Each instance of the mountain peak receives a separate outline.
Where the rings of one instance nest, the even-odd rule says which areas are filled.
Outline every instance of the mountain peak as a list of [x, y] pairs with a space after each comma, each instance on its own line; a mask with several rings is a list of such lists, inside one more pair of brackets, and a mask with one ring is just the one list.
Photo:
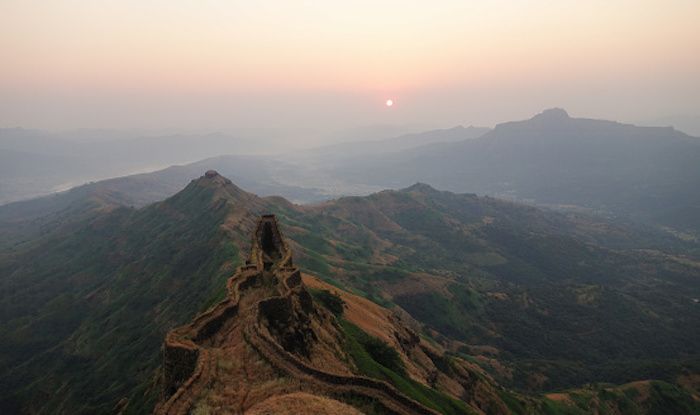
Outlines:
[[215, 170], [209, 170], [199, 179], [208, 182], [220, 184], [232, 184], [231, 180], [230, 180], [225, 177], [221, 175]]
[[232, 182], [232, 181], [221, 175], [215, 170], [209, 170], [204, 173], [205, 174], [194, 181], [198, 184], [209, 187], [217, 187], [230, 185], [235, 187]]
[[564, 108], [554, 108], [546, 109], [530, 118], [525, 120], [507, 122], [496, 125], [493, 131], [522, 131], [523, 128], [535, 128], [537, 129], [551, 127], [551, 126], [560, 127], [569, 124], [572, 119]]
[[[173, 196], [170, 200], [178, 200], [189, 195], [200, 192], [206, 192], [212, 201], [226, 200], [230, 202], [240, 203], [253, 201], [258, 199], [255, 195], [247, 192], [237, 186], [229, 179], [221, 175], [216, 170], [209, 170], [203, 175], [196, 179], [192, 180], [188, 186], [180, 192]], [[197, 200], [204, 200], [202, 199], [194, 199]]]
[[421, 182], [416, 182], [416, 183], [406, 188], [402, 189], [402, 191], [407, 192], [415, 192], [427, 194], [438, 192], [437, 190], [428, 184]]
[[205, 172], [205, 177], [208, 178], [214, 178], [220, 175], [219, 174], [216, 170], [209, 170]]
[[559, 108], [551, 108], [545, 110], [538, 114], [531, 119], [552, 120], [563, 120], [570, 119], [570, 117], [566, 110]]

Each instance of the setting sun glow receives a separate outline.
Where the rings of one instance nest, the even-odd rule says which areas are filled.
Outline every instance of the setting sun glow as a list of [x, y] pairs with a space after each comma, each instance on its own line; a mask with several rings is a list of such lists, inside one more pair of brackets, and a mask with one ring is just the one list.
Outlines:
[[[700, 105], [700, 55], [696, 52], [700, 39], [700, 0], [523, 1], [483, 0], [398, 1], [353, 1], [291, 2], [287, 1], [249, 2], [167, 0], [78, 1], [0, 0], [0, 122], [4, 126], [24, 125], [62, 129], [89, 127], [159, 128], [164, 124], [197, 130], [254, 128], [271, 124], [303, 129], [310, 125], [327, 132], [362, 124], [380, 124], [390, 108], [397, 123], [419, 123], [430, 127], [474, 123], [485, 125], [527, 117], [543, 109], [558, 105], [578, 114], [633, 122], [680, 114], [696, 114]], [[397, 101], [388, 94], [401, 96], [400, 114]], [[343, 117], [350, 112], [356, 115], [351, 121]], [[375, 111], [384, 101], [385, 111]]]

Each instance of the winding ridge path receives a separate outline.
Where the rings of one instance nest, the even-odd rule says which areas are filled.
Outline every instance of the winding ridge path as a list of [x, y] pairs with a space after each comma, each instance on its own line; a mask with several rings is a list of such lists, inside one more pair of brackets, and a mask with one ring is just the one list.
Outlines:
[[[227, 282], [228, 298], [194, 319], [192, 323], [172, 330], [166, 337], [163, 352], [163, 392], [160, 403], [155, 410], [155, 414], [188, 414], [203, 397], [209, 394], [220, 373], [220, 359], [227, 357], [254, 354], [281, 378], [292, 380], [281, 387], [285, 393], [301, 391], [324, 395], [333, 398], [358, 398], [382, 406], [387, 413], [435, 415], [435, 411], [406, 396], [386, 382], [366, 377], [332, 373], [312, 366], [296, 355], [286, 350], [270, 331], [269, 314], [285, 313], [291, 306], [297, 314], [299, 304], [310, 298], [302, 282], [300, 272], [292, 263], [291, 252], [281, 234], [274, 215], [264, 215], [259, 220], [253, 239], [250, 257]], [[226, 413], [242, 413], [256, 403], [250, 396], [250, 386], [256, 373], [246, 366], [250, 363], [245, 359], [237, 371], [239, 389], [227, 392], [234, 398], [226, 399]]]

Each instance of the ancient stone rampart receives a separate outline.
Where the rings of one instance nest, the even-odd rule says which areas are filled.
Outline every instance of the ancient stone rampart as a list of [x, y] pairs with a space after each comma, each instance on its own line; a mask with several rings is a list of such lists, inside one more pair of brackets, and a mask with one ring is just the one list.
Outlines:
[[[358, 396], [371, 399], [388, 411], [399, 414], [436, 415], [435, 411], [406, 396], [386, 382], [362, 376], [349, 376], [330, 373], [311, 366], [289, 351], [303, 356], [305, 349], [298, 346], [316, 339], [309, 322], [314, 309], [312, 298], [302, 283], [300, 271], [293, 266], [291, 252], [280, 232], [273, 215], [265, 215], [260, 218], [254, 235], [250, 257], [227, 282], [228, 297], [208, 311], [197, 316], [192, 323], [168, 332], [163, 349], [163, 390], [161, 402], [155, 409], [156, 414], [188, 414], [195, 400], [211, 380], [213, 362], [207, 349], [209, 341], [230, 321], [238, 319], [246, 342], [267, 362], [281, 372], [292, 378], [300, 379], [313, 390], [333, 396]], [[241, 310], [241, 299], [246, 291], [265, 284], [275, 293], [259, 300]], [[291, 331], [294, 338], [288, 338], [289, 332], [287, 324], [296, 326]]]

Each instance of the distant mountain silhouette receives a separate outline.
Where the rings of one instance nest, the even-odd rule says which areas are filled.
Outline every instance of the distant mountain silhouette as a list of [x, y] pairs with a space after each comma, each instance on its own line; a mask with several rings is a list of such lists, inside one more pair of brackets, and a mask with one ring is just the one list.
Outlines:
[[5, 129], [0, 128], [0, 204], [31, 198], [81, 185], [90, 181], [101, 180], [137, 172], [158, 170], [171, 165], [191, 162], [223, 154], [243, 154], [260, 149], [262, 145], [257, 142], [224, 134], [180, 134], [141, 136], [135, 133], [113, 131], [85, 130], [62, 133], [55, 133], [17, 128]]
[[[668, 127], [640, 127], [611, 121], [573, 118], [562, 109], [549, 109], [527, 120], [499, 124], [492, 130], [458, 127], [396, 137], [391, 139], [342, 144], [278, 157], [248, 156], [220, 156], [151, 173], [98, 182], [84, 187], [80, 191], [108, 192], [115, 198], [123, 194], [124, 204], [138, 206], [161, 200], [173, 194], [201, 170], [216, 169], [246, 189], [260, 195], [280, 195], [296, 202], [316, 202], [343, 195], [363, 195], [385, 188], [401, 188], [416, 182], [423, 182], [451, 191], [483, 194], [561, 208], [574, 209], [628, 218], [643, 223], [664, 227], [684, 238], [700, 235], [700, 156], [700, 140]], [[40, 181], [59, 165], [71, 165], [64, 170], [78, 176], [81, 166], [66, 159], [4, 152], [0, 156], [7, 158], [5, 168], [17, 173], [31, 172], [22, 177], [8, 177], [0, 190], [30, 195], [37, 192], [32, 173]], [[0, 210], [0, 220], [7, 210], [35, 209], [44, 202], [29, 201]], [[25, 166], [21, 160], [35, 160]], [[62, 194], [55, 197], [66, 199], [71, 197]]]
[[317, 156], [344, 157], [355, 157], [370, 154], [397, 152], [430, 144], [452, 142], [478, 138], [491, 130], [488, 128], [471, 126], [465, 127], [461, 126], [457, 126], [453, 128], [432, 130], [418, 133], [405, 134], [391, 138], [378, 140], [349, 142], [316, 148], [309, 152]]
[[388, 187], [402, 187], [417, 181], [423, 181], [439, 187], [455, 191], [495, 195], [553, 205], [576, 205], [609, 214], [626, 215], [639, 220], [673, 227], [684, 230], [700, 231], [700, 191], [700, 140], [668, 127], [640, 127], [609, 121], [573, 118], [561, 109], [549, 109], [528, 120], [501, 124], [479, 138], [452, 143], [422, 146], [390, 155], [368, 157], [329, 169], [334, 176], [352, 182]]

